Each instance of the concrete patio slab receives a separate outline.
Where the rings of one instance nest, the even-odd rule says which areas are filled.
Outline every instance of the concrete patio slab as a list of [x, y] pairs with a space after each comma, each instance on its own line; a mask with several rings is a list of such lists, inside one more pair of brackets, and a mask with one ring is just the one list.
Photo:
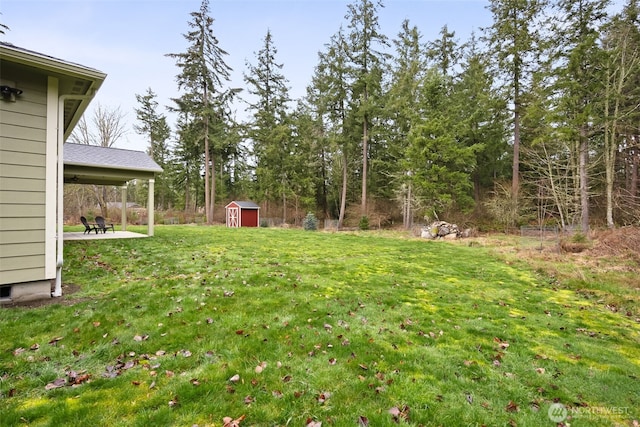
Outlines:
[[63, 236], [63, 241], [84, 240], [95, 240], [114, 239], [137, 238], [144, 238], [149, 237], [145, 234], [143, 234], [127, 231], [117, 231], [113, 232], [101, 233], [96, 234], [95, 232], [90, 233], [76, 232], [65, 232]]

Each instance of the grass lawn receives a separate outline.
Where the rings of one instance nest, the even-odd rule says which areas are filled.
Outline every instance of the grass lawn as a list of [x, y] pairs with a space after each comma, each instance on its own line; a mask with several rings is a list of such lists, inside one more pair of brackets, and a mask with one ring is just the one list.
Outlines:
[[[78, 290], [55, 303], [39, 307], [0, 308], [0, 426], [222, 426], [226, 416], [228, 424], [271, 426], [389, 426], [393, 425], [492, 426], [637, 426], [640, 419], [640, 320], [638, 287], [602, 285], [590, 292], [587, 282], [565, 282], [526, 265], [497, 255], [486, 247], [411, 239], [389, 233], [329, 233], [269, 228], [229, 229], [221, 227], [157, 226], [154, 238], [141, 239], [65, 242], [64, 282]], [[615, 311], [606, 300], [619, 301]]]

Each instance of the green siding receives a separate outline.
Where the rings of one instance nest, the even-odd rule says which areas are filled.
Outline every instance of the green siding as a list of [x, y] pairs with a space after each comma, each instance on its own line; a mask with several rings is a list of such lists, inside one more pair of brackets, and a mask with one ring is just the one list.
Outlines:
[[45, 202], [46, 146], [47, 80], [46, 76], [33, 73], [2, 60], [0, 64], [0, 83], [23, 89], [23, 94], [17, 98], [15, 102], [0, 102], [0, 284], [8, 284], [20, 282], [43, 280], [45, 268]]

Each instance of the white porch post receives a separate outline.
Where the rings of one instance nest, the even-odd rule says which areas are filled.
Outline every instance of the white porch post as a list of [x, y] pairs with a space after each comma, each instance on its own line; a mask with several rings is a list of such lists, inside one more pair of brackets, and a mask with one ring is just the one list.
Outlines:
[[126, 225], [127, 221], [126, 217], [127, 209], [126, 210], [127, 204], [127, 186], [126, 184], [121, 187], [121, 220], [122, 224], [121, 225], [122, 231], [126, 231]]
[[147, 231], [148, 236], [154, 236], [154, 187], [155, 179], [149, 179], [148, 184], [148, 192], [149, 190], [148, 199], [147, 213], [148, 217], [148, 233]]

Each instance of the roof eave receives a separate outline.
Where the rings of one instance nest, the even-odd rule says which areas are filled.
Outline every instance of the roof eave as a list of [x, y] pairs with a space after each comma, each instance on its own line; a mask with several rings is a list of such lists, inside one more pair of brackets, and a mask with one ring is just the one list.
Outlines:
[[96, 93], [108, 75], [98, 70], [45, 55], [37, 52], [16, 47], [7, 43], [0, 43], [0, 57], [16, 63], [46, 71], [47, 72], [72, 77], [85, 79], [91, 82], [84, 95], [89, 95], [90, 98], [81, 100], [73, 115], [67, 124], [64, 130], [64, 140], [68, 138]]
[[[129, 167], [115, 166], [112, 168], [120, 170], [136, 172], [155, 173], [162, 173], [164, 169], [160, 168], [139, 168]], [[68, 161], [65, 160], [64, 163], [65, 166], [71, 166], [93, 168], [110, 168], [112, 167], [99, 164]]]
[[0, 47], [0, 52], [3, 57], [12, 59], [15, 62], [54, 72], [72, 76], [87, 78], [94, 80], [99, 81], [98, 86], [94, 88], [97, 90], [107, 76], [106, 74], [98, 70], [58, 59], [32, 51], [28, 51], [3, 44]]

